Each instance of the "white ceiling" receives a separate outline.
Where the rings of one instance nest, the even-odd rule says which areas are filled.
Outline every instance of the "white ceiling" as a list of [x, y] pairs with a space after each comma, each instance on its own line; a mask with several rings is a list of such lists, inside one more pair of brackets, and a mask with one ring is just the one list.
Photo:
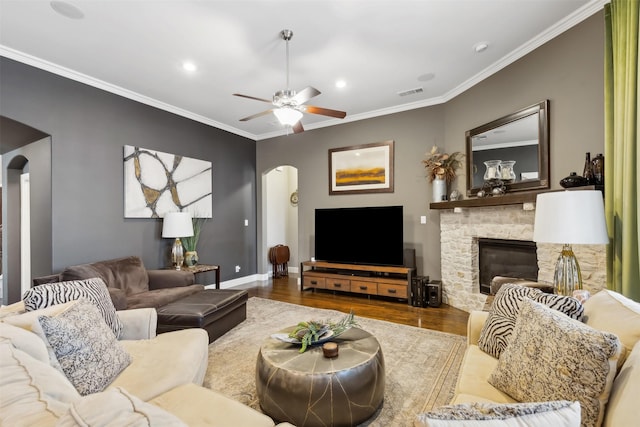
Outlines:
[[[323, 92], [308, 104], [348, 112], [344, 121], [306, 113], [302, 121], [306, 130], [442, 103], [450, 99], [601, 9], [606, 0], [350, 0], [335, 1], [297, 0], [283, 1], [263, 0], [197, 1], [177, 0], [67, 0], [85, 16], [78, 20], [56, 13], [48, 0], [0, 0], [0, 55], [7, 57], [257, 140], [288, 133], [271, 114], [243, 123], [239, 119], [269, 108], [269, 104], [232, 96], [235, 92], [269, 99], [276, 90], [285, 89], [285, 42], [278, 36], [281, 30], [290, 29], [295, 33], [290, 43], [291, 69], [291, 90], [312, 86]], [[181, 68], [186, 60], [195, 62], [198, 71], [189, 73]], [[400, 97], [398, 92], [422, 87], [422, 93]], [[472, 47], [481, 41], [490, 44], [484, 52], [476, 53]], [[341, 78], [348, 84], [340, 90], [334, 84]]]

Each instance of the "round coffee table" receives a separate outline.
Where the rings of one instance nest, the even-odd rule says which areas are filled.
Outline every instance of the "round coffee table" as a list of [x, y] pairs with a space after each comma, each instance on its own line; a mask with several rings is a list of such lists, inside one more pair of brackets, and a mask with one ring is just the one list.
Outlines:
[[[356, 425], [370, 418], [382, 403], [384, 395], [385, 379], [384, 357], [378, 341], [370, 333], [358, 328], [351, 328], [333, 341], [339, 344], [339, 356], [331, 359], [324, 357], [321, 346], [310, 347], [305, 353], [299, 353], [300, 346], [283, 342], [270, 337], [262, 345], [258, 355], [256, 370], [256, 386], [261, 408], [267, 414], [279, 422], [287, 421], [299, 427]], [[281, 332], [289, 332], [294, 328], [290, 328]]]

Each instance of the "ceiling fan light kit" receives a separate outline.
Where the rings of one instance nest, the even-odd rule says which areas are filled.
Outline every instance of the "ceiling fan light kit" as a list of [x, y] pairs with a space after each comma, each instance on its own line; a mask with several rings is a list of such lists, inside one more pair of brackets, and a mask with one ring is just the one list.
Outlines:
[[281, 124], [291, 127], [294, 133], [299, 133], [305, 131], [300, 121], [305, 112], [308, 113], [321, 115], [343, 119], [342, 118], [346, 117], [346, 112], [308, 105], [303, 105], [312, 98], [321, 94], [321, 92], [314, 88], [309, 86], [298, 92], [289, 88], [289, 42], [293, 36], [293, 31], [285, 29], [280, 32], [280, 36], [286, 43], [286, 89], [275, 92], [271, 101], [264, 99], [236, 93], [232, 95], [272, 104], [274, 108], [246, 117], [240, 119], [240, 121], [246, 121], [269, 114], [273, 112]]
[[303, 117], [303, 113], [293, 108], [289, 107], [283, 107], [273, 111], [276, 116], [282, 125], [286, 125], [293, 126]]

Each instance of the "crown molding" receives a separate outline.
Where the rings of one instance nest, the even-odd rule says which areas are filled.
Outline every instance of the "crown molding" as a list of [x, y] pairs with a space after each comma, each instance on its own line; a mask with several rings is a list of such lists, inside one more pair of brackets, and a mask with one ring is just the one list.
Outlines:
[[160, 101], [155, 99], [87, 75], [5, 46], [0, 44], [0, 56], [8, 58], [52, 73], [132, 100], [190, 119], [214, 127], [254, 140], [257, 140], [257, 135], [235, 128], [200, 115]]
[[[305, 130], [313, 130], [382, 116], [445, 103], [516, 61], [601, 10], [610, 0], [593, 0], [584, 6], [554, 25], [544, 31], [537, 36], [454, 88], [444, 95], [423, 100], [348, 116], [344, 119], [331, 119], [316, 123], [305, 125]], [[50, 72], [124, 97], [222, 130], [256, 141], [287, 135], [287, 129], [259, 134], [255, 134], [233, 127], [194, 113], [123, 88], [27, 54], [5, 46], [0, 45], [0, 55]]]

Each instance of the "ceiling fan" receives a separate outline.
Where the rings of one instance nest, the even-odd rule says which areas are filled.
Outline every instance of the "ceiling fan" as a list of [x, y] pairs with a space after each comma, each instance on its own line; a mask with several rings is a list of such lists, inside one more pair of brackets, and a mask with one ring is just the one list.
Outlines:
[[235, 93], [232, 95], [272, 104], [274, 108], [246, 117], [240, 119], [240, 121], [246, 121], [272, 113], [276, 116], [281, 123], [292, 127], [294, 133], [302, 133], [304, 129], [300, 120], [305, 112], [308, 113], [333, 117], [342, 119], [346, 116], [346, 112], [314, 106], [304, 104], [312, 98], [321, 94], [321, 91], [309, 86], [298, 92], [289, 88], [289, 42], [293, 35], [293, 31], [285, 29], [280, 32], [280, 36], [286, 43], [286, 89], [278, 91], [274, 94], [271, 100]]

